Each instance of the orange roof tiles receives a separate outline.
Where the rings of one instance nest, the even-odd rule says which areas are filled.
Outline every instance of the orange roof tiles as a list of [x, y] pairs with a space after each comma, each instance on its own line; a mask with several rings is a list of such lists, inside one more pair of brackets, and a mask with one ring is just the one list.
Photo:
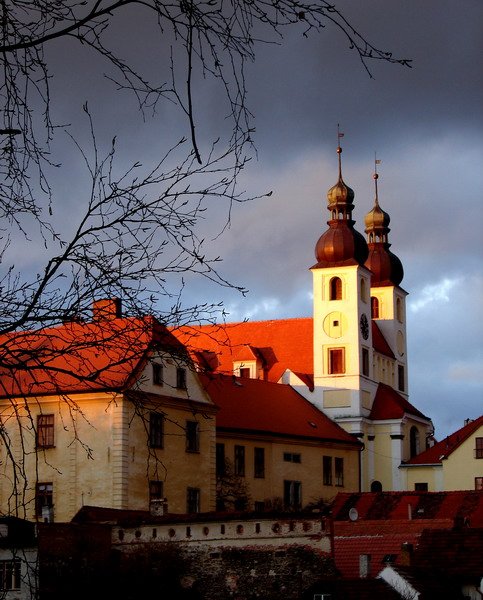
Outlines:
[[327, 440], [360, 446], [359, 442], [299, 394], [291, 386], [252, 379], [221, 375], [209, 376], [205, 375], [201, 377], [206, 390], [214, 402], [220, 409], [217, 415], [217, 429], [248, 432], [267, 433], [271, 435], [310, 438], [317, 440]]
[[0, 371], [0, 397], [39, 395], [120, 389], [126, 386], [130, 379], [140, 366], [148, 350], [155, 346], [167, 347], [182, 352], [182, 347], [176, 338], [152, 317], [139, 318], [120, 318], [100, 320], [87, 323], [78, 321], [43, 330], [20, 332], [3, 336], [0, 341], [5, 356]]
[[450, 455], [471, 435], [483, 426], [483, 415], [478, 418], [470, 422], [443, 440], [435, 444], [430, 448], [408, 460], [405, 464], [410, 465], [435, 464], [441, 464], [442, 460]]
[[370, 415], [370, 419], [375, 420], [400, 419], [406, 414], [414, 415], [429, 420], [426, 416], [417, 409], [407, 400], [387, 384], [379, 383], [378, 387]]

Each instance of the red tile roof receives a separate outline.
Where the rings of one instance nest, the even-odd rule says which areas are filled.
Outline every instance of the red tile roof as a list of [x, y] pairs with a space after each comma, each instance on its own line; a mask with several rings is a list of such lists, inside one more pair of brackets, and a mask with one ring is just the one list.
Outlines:
[[450, 455], [467, 439], [480, 428], [483, 427], [483, 415], [478, 418], [470, 422], [443, 440], [435, 444], [430, 448], [408, 460], [405, 464], [410, 465], [437, 464], [441, 464], [443, 459]]
[[274, 383], [253, 379], [221, 375], [203, 375], [202, 380], [205, 388], [213, 401], [220, 409], [217, 415], [217, 430], [254, 432], [280, 436], [287, 436], [345, 443], [360, 446], [359, 442], [288, 385]]
[[154, 346], [175, 349], [179, 352], [183, 350], [178, 340], [152, 317], [139, 318], [118, 318], [97, 320], [92, 322], [70, 322], [56, 327], [35, 331], [18, 332], [4, 336], [0, 340], [0, 344], [5, 355], [0, 368], [0, 397], [39, 395], [120, 389], [126, 386], [133, 375], [142, 365], [147, 352]]
[[348, 522], [350, 508], [356, 508], [358, 515], [358, 521], [378, 521], [385, 520], [391, 522], [407, 518], [409, 514], [408, 506], [411, 507], [411, 522], [430, 519], [435, 520], [445, 519], [453, 523], [464, 521], [472, 527], [483, 527], [483, 491], [415, 492], [345, 493], [339, 493], [332, 506], [332, 513], [334, 520]]
[[[301, 318], [231, 323], [223, 325], [187, 326], [172, 330], [174, 334], [193, 354], [201, 350], [215, 352], [218, 358], [217, 372], [228, 374], [233, 373], [233, 362], [243, 360], [252, 360], [259, 358], [266, 368], [266, 376], [269, 381], [278, 382], [288, 368], [310, 387], [313, 387], [313, 318]], [[394, 355], [377, 324], [372, 320], [373, 344], [375, 351], [394, 359]]]
[[387, 384], [379, 383], [374, 401], [369, 418], [373, 420], [400, 419], [406, 414], [413, 415], [429, 420], [426, 416], [417, 409], [407, 400]]

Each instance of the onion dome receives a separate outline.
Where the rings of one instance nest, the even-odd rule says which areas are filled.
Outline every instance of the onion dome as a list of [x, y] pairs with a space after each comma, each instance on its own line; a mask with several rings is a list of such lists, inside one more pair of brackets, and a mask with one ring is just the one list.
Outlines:
[[376, 172], [373, 177], [375, 182], [375, 201], [373, 209], [365, 216], [365, 231], [368, 236], [368, 241], [369, 255], [364, 265], [372, 272], [371, 281], [371, 286], [382, 286], [399, 285], [403, 279], [404, 273], [400, 259], [389, 250], [391, 244], [388, 241], [390, 217], [379, 205], [377, 183], [378, 175]]
[[368, 248], [364, 237], [354, 229], [354, 222], [352, 216], [354, 192], [343, 180], [341, 166], [341, 148], [340, 145], [337, 149], [339, 164], [339, 175], [338, 182], [327, 192], [327, 207], [330, 212], [329, 228], [319, 239], [316, 245], [315, 252], [317, 263], [313, 268], [318, 268], [338, 266], [363, 265], [368, 256]]

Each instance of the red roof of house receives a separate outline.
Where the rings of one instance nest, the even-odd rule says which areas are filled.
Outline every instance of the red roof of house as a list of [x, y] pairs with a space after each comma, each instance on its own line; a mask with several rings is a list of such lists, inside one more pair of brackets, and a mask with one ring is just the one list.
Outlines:
[[59, 326], [35, 331], [18, 332], [3, 336], [0, 340], [3, 356], [0, 371], [0, 397], [39, 395], [120, 389], [126, 386], [133, 375], [141, 366], [148, 350], [154, 346], [175, 349], [182, 353], [182, 345], [169, 331], [152, 317], [139, 318], [115, 318], [101, 319], [91, 322], [69, 322]]
[[407, 400], [391, 387], [383, 383], [379, 383], [374, 401], [369, 418], [373, 420], [400, 419], [406, 414], [414, 415], [424, 419], [430, 420], [426, 416], [417, 409]]
[[[357, 522], [366, 520], [373, 521], [394, 521], [406, 519], [410, 522], [429, 519], [436, 520], [445, 519], [452, 522], [465, 522], [472, 527], [483, 527], [483, 492], [472, 491], [421, 492], [412, 490], [412, 492], [348, 493], [339, 493], [335, 499], [332, 508], [332, 514], [335, 521], [349, 521], [349, 511], [354, 507], [357, 511]], [[411, 519], [407, 518], [411, 515]]]
[[454, 452], [463, 442], [480, 428], [483, 427], [483, 415], [478, 418], [468, 423], [458, 430], [430, 448], [408, 460], [405, 464], [410, 465], [435, 464], [441, 464], [442, 460]]
[[[195, 355], [201, 351], [215, 352], [218, 358], [217, 373], [233, 374], [233, 363], [237, 361], [259, 359], [265, 369], [267, 380], [277, 383], [288, 368], [310, 387], [313, 387], [313, 318], [301, 318], [232, 323], [222, 325], [186, 326], [173, 330], [174, 335]], [[377, 324], [372, 320], [373, 344], [375, 351], [394, 359], [394, 355]]]
[[202, 379], [205, 389], [220, 410], [217, 414], [217, 430], [224, 430], [265, 433], [272, 435], [309, 438], [316, 440], [327, 440], [355, 445], [361, 445], [358, 441], [320, 411], [290, 386], [253, 379], [222, 375], [203, 375]]

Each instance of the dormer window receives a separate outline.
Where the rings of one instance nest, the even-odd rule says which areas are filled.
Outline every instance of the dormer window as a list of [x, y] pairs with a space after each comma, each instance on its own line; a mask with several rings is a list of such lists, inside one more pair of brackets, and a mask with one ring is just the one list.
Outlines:
[[240, 367], [239, 372], [239, 376], [242, 378], [250, 378], [250, 368], [248, 367]]
[[329, 283], [329, 300], [342, 300], [342, 280], [338, 277], [333, 277]]
[[152, 366], [152, 380], [154, 385], [157, 385], [162, 386], [163, 384], [163, 365], [162, 365], [158, 363], [153, 363]]
[[176, 377], [177, 375], [176, 384], [176, 388], [178, 389], [185, 390], [187, 387], [186, 370], [187, 369], [178, 367], [176, 371]]

